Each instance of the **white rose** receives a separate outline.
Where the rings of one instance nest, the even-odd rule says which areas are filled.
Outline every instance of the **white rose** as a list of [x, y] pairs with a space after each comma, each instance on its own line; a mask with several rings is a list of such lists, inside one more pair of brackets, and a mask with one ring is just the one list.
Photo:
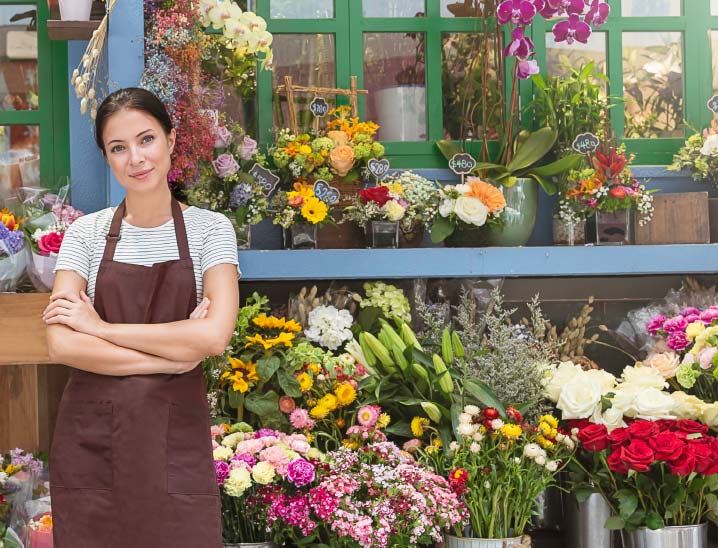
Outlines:
[[564, 420], [575, 419], [582, 419], [590, 417], [594, 412], [597, 406], [600, 406], [602, 394], [600, 386], [584, 375], [578, 375], [564, 386], [557, 403], [557, 408], [562, 411], [562, 417]]
[[394, 222], [399, 221], [404, 218], [406, 210], [395, 200], [388, 200], [383, 207], [385, 213], [388, 220]]
[[700, 399], [693, 395], [689, 395], [682, 391], [678, 391], [671, 394], [674, 404], [673, 413], [677, 418], [689, 420], [700, 420], [703, 411], [705, 407], [705, 403]]
[[483, 226], [486, 222], [489, 210], [480, 199], [472, 197], [461, 196], [456, 201], [454, 209], [455, 213], [463, 222], [476, 226]]
[[674, 400], [670, 395], [656, 388], [646, 388], [637, 393], [635, 401], [636, 411], [636, 417], [649, 420], [667, 418], [673, 418], [672, 412], [674, 405]]
[[617, 428], [627, 426], [623, 418], [623, 412], [617, 408], [612, 407], [601, 413], [601, 408], [597, 408], [596, 412], [593, 417], [592, 422], [605, 425], [609, 432]]
[[611, 401], [612, 408], [624, 415], [630, 417], [635, 417], [636, 412], [635, 399], [641, 388], [634, 385], [628, 385], [622, 386], [620, 384]]
[[716, 403], [704, 404], [701, 413], [701, 422], [713, 428], [718, 427], [718, 402], [714, 402]]
[[629, 384], [644, 388], [655, 388], [660, 390], [668, 387], [668, 384], [660, 373], [651, 367], [635, 366], [628, 366], [624, 368], [622, 376], [622, 382], [625, 384]]
[[590, 369], [582, 374], [600, 387], [602, 395], [606, 395], [614, 390], [616, 383], [616, 377], [607, 371], [599, 369]]
[[674, 352], [670, 351], [669, 352], [659, 353], [652, 353], [643, 361], [643, 365], [654, 369], [665, 379], [669, 379], [674, 377], [680, 364], [680, 360], [678, 355]]
[[445, 199], [440, 203], [439, 208], [439, 214], [443, 217], [448, 217], [454, 212], [456, 200], [452, 199]]
[[548, 399], [555, 403], [557, 402], [561, 394], [563, 387], [575, 377], [582, 372], [581, 367], [569, 361], [559, 364], [548, 381], [545, 387], [545, 392]]

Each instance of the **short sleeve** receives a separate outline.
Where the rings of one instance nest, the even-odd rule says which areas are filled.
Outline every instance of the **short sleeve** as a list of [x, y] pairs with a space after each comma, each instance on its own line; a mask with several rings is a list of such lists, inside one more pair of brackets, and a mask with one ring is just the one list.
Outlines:
[[237, 265], [239, 274], [241, 278], [241, 270], [239, 269], [237, 239], [234, 229], [230, 220], [225, 215], [217, 214], [207, 228], [204, 236], [201, 254], [201, 271], [203, 276], [210, 268], [220, 264], [230, 264]]
[[91, 259], [92, 254], [90, 242], [91, 242], [91, 235], [89, 232], [89, 226], [80, 219], [69, 226], [64, 235], [54, 271], [63, 270], [75, 271], [86, 280], [89, 280]]

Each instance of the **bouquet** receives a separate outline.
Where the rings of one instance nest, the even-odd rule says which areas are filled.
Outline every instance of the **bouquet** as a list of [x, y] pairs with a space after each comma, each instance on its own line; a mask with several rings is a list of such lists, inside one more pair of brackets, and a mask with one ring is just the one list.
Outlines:
[[694, 181], [707, 181], [718, 186], [718, 121], [712, 119], [710, 127], [689, 137], [683, 146], [674, 157], [673, 163], [666, 168], [670, 171], [689, 170]]
[[362, 170], [370, 159], [381, 158], [384, 154], [384, 146], [373, 140], [379, 126], [372, 122], [360, 122], [358, 118], [350, 116], [351, 110], [349, 106], [341, 106], [329, 111], [326, 132], [293, 134], [287, 129], [281, 130], [276, 142], [269, 150], [269, 156], [274, 166], [285, 180], [295, 180], [299, 177], [322, 179], [329, 181], [337, 177], [351, 182], [359, 178]]
[[21, 537], [24, 537], [24, 528], [27, 522], [26, 502], [32, 500], [35, 494], [35, 484], [43, 470], [44, 466], [43, 462], [31, 454], [19, 449], [15, 449], [6, 454], [0, 453], [0, 546], [7, 548], [22, 548]]
[[500, 225], [502, 221], [501, 216], [506, 206], [506, 201], [501, 191], [496, 187], [475, 177], [468, 177], [466, 184], [454, 185], [447, 185], [439, 190], [440, 200], [436, 220], [431, 227], [431, 240], [436, 243], [443, 241], [456, 232], [473, 231], [479, 230], [485, 226]]
[[439, 184], [410, 171], [403, 171], [389, 176], [382, 184], [400, 197], [407, 205], [406, 213], [400, 224], [403, 232], [407, 233], [415, 231], [419, 227], [430, 226], [438, 215], [439, 197]]
[[299, 224], [322, 225], [333, 222], [331, 206], [315, 196], [313, 187], [307, 184], [302, 180], [298, 180], [291, 191], [281, 191], [276, 194], [272, 202], [272, 207], [274, 211], [273, 223], [286, 229]]
[[506, 421], [501, 418], [499, 409], [488, 407], [482, 409], [469, 404], [458, 417], [458, 442], [453, 442], [451, 448], [449, 482], [456, 493], [461, 496], [469, 511], [470, 532], [467, 536], [459, 523], [454, 528], [456, 535], [483, 538], [509, 538], [523, 535], [531, 520], [536, 499], [541, 491], [555, 483], [556, 477], [572, 455], [575, 445], [572, 438], [559, 430], [557, 419], [551, 415], [542, 415], [537, 424], [528, 424], [516, 408], [510, 407], [505, 408]]
[[363, 227], [374, 221], [382, 221], [397, 222], [401, 221], [406, 217], [409, 205], [402, 197], [389, 186], [381, 184], [379, 186], [360, 190], [358, 195], [354, 198], [352, 204], [345, 208], [342, 221], [351, 221]]
[[25, 272], [28, 262], [28, 255], [26, 250], [24, 233], [22, 229], [23, 220], [8, 209], [0, 209], [0, 292], [10, 292], [16, 289]]

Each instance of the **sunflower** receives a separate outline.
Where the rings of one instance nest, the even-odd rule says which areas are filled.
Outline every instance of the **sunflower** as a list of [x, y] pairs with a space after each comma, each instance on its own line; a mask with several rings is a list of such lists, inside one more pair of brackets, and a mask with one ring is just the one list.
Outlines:
[[430, 422], [428, 418], [415, 416], [411, 422], [411, 430], [413, 435], [418, 438], [422, 437], [425, 431], [426, 427], [428, 427]]
[[228, 360], [233, 370], [243, 370], [246, 374], [248, 380], [253, 381], [258, 381], [259, 377], [256, 371], [256, 364], [249, 361], [245, 362], [239, 359], [232, 357], [228, 357]]
[[311, 376], [306, 373], [301, 373], [295, 378], [299, 384], [300, 389], [303, 393], [308, 391], [312, 388], [313, 384], [313, 380]]
[[466, 182], [470, 189], [465, 195], [469, 197], [473, 197], [477, 198], [488, 208], [491, 213], [495, 213], [506, 207], [506, 202], [504, 196], [498, 188], [475, 177], [469, 177]]
[[314, 197], [306, 198], [301, 210], [302, 215], [310, 224], [316, 224], [324, 221], [328, 213], [328, 209], [325, 203]]
[[280, 318], [273, 316], [268, 316], [263, 313], [256, 317], [252, 320], [255, 325], [256, 326], [262, 329], [276, 329], [293, 332], [298, 332], [302, 330], [301, 326], [293, 320], [287, 321], [284, 317]]
[[282, 332], [277, 335], [277, 337], [265, 339], [261, 334], [256, 334], [253, 336], [246, 336], [247, 343], [245, 345], [245, 349], [255, 344], [260, 345], [266, 350], [273, 348], [274, 346], [283, 345], [288, 348], [292, 348], [295, 335], [292, 333], [286, 332]]
[[334, 391], [339, 407], [344, 407], [352, 403], [356, 398], [357, 393], [355, 388], [349, 382], [344, 382], [337, 385]]

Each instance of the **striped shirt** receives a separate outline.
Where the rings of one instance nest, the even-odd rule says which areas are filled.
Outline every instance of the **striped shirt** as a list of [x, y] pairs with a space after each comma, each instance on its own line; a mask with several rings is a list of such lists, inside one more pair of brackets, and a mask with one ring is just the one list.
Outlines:
[[[223, 214], [191, 206], [183, 211], [190, 253], [193, 260], [198, 302], [203, 298], [203, 274], [217, 264], [232, 264], [237, 265], [240, 276], [236, 236], [230, 220]], [[65, 235], [59, 252], [55, 270], [74, 270], [87, 281], [87, 294], [94, 301], [96, 279], [115, 208], [108, 208], [79, 218], [70, 226]], [[117, 244], [114, 261], [146, 266], [180, 258], [174, 228], [174, 221], [171, 219], [161, 226], [148, 228], [136, 227], [122, 220], [121, 238]]]

